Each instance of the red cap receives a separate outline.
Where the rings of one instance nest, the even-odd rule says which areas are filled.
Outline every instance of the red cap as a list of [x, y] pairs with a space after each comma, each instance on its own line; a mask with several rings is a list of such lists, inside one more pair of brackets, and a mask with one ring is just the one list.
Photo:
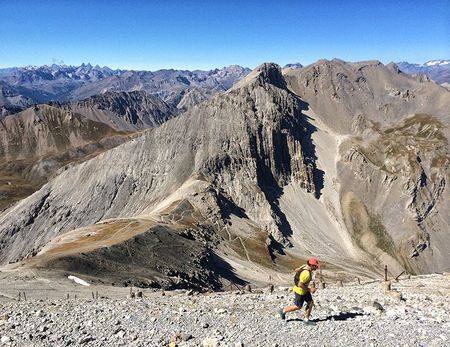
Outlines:
[[320, 267], [320, 265], [318, 261], [316, 261], [318, 260], [314, 258], [310, 258], [309, 260], [308, 258], [308, 264], [311, 265], [315, 266]]

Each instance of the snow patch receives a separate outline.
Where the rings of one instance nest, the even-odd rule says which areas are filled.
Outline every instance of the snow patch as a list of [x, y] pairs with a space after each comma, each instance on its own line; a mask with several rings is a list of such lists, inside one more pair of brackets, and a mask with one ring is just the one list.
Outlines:
[[75, 276], [71, 275], [69, 275], [68, 278], [69, 279], [74, 281], [75, 282], [84, 286], [90, 286], [90, 284], [83, 280]]
[[434, 60], [430, 61], [424, 64], [423, 66], [433, 66], [437, 65], [441, 66], [442, 65], [446, 65], [450, 64], [450, 61], [444, 60]]

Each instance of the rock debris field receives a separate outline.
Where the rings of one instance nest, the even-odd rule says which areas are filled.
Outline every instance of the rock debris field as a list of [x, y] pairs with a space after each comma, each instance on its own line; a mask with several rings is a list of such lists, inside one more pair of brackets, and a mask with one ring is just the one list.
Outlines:
[[316, 322], [315, 326], [305, 325], [301, 319], [303, 312], [288, 313], [285, 322], [278, 316], [277, 309], [291, 303], [293, 295], [288, 287], [276, 287], [272, 293], [269, 289], [254, 289], [251, 293], [233, 292], [197, 293], [190, 291], [174, 291], [168, 292], [144, 290], [142, 298], [127, 298], [128, 288], [103, 288], [98, 298], [92, 298], [91, 293], [97, 286], [86, 287], [79, 291], [76, 300], [73, 294], [69, 298], [59, 291], [49, 289], [41, 299], [30, 291], [26, 301], [7, 293], [5, 288], [13, 288], [5, 283], [1, 283], [2, 297], [0, 304], [0, 331], [1, 345], [14, 346], [295, 346], [450, 346], [450, 322], [448, 316], [450, 309], [450, 274], [436, 274], [413, 277], [392, 283], [392, 290], [386, 293], [382, 282], [355, 284], [344, 284], [343, 288], [332, 284], [314, 294], [315, 306], [311, 319]]

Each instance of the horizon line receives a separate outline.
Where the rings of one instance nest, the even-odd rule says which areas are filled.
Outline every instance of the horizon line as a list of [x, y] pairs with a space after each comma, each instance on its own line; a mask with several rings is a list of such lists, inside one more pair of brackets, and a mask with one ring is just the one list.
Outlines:
[[38, 65], [39, 64], [33, 64], [13, 66], [0, 66], [0, 70], [19, 68], [29, 68], [52, 67], [52, 66], [77, 68], [90, 65], [91, 67], [103, 69], [107, 68], [113, 71], [157, 71], [166, 70], [189, 71], [210, 71], [224, 69], [229, 67], [236, 66], [246, 69], [250, 69], [252, 70], [262, 64], [267, 63], [274, 63], [282, 67], [289, 65], [299, 64], [305, 67], [316, 63], [323, 60], [329, 61], [338, 60], [350, 63], [356, 63], [372, 61], [378, 61], [385, 65], [392, 63], [398, 64], [399, 63], [406, 63], [418, 65], [424, 65], [430, 62], [439, 61], [450, 61], [450, 59], [445, 59], [437, 58], [428, 60], [422, 63], [410, 62], [406, 60], [402, 60], [397, 62], [392, 61], [384, 62], [376, 58], [354, 61], [342, 59], [335, 57], [331, 59], [325, 58], [318, 59], [311, 63], [292, 62], [284, 64], [280, 64], [270, 60], [259, 63], [252, 67], [236, 64], [223, 65], [222, 67], [215, 66], [211, 68], [201, 67], [194, 68], [180, 67], [154, 67], [156, 68], [148, 67], [131, 67], [127, 66], [119, 67], [115, 65], [108, 66], [108, 65], [93, 64], [89, 62], [83, 62], [79, 65], [69, 64], [62, 62], [58, 63], [56, 62]]

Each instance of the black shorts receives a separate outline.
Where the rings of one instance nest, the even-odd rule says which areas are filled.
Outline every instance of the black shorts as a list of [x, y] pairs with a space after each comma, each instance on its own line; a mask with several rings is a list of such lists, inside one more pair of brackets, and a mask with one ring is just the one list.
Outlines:
[[294, 300], [294, 304], [298, 307], [301, 308], [305, 302], [309, 303], [310, 302], [313, 300], [310, 292], [308, 292], [304, 295], [299, 295], [298, 293], [294, 292], [295, 296]]

